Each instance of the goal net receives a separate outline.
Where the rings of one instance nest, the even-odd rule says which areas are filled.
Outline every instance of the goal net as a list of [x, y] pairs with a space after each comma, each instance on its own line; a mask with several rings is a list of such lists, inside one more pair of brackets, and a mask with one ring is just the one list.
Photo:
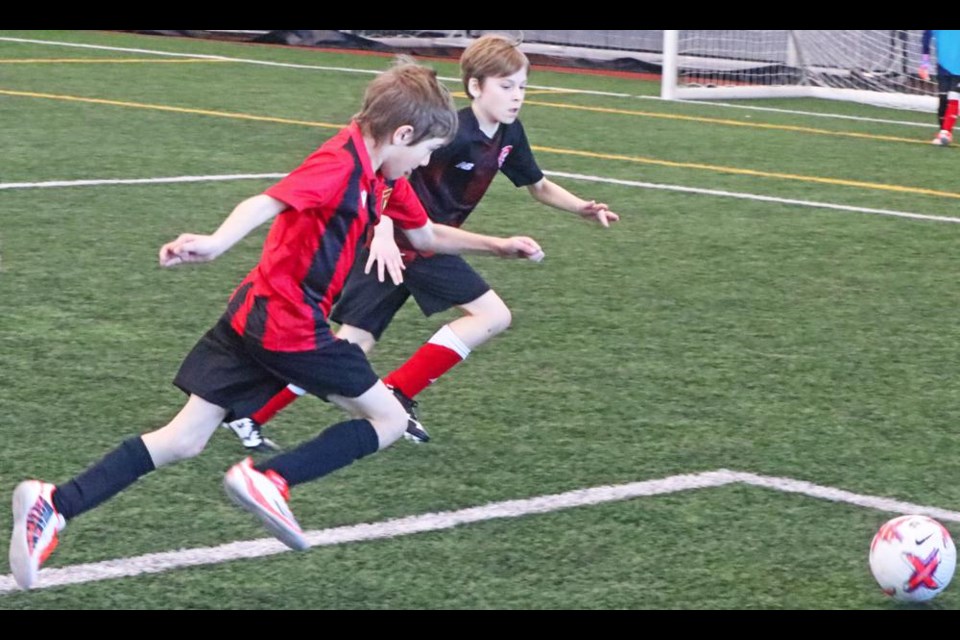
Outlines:
[[920, 80], [917, 73], [921, 58], [921, 30], [682, 30], [663, 32], [663, 76], [661, 96], [667, 99], [716, 100], [742, 98], [811, 97], [852, 101], [887, 107], [928, 111], [937, 111], [936, 82]]
[[[521, 40], [523, 49], [536, 63], [556, 65], [558, 60], [568, 60], [571, 65], [662, 74], [661, 97], [668, 99], [694, 99], [715, 100], [750, 98], [810, 97], [862, 102], [879, 106], [937, 112], [936, 81], [921, 81], [917, 74], [921, 56], [922, 30], [500, 30]], [[382, 48], [390, 51], [409, 50], [418, 52], [445, 51], [447, 55], [458, 55], [469, 42], [487, 30], [456, 30], [328, 31], [279, 31], [185, 32], [191, 34], [225, 34], [235, 37], [255, 35], [257, 41], [282, 42], [291, 44]]]

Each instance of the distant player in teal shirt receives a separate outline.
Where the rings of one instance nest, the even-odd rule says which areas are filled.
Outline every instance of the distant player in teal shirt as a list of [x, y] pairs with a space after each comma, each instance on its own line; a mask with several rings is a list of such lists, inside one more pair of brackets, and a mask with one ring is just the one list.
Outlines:
[[936, 137], [932, 140], [932, 144], [939, 146], [948, 146], [952, 141], [952, 132], [958, 116], [958, 101], [960, 101], [960, 30], [925, 30], [922, 39], [922, 61], [919, 71], [920, 77], [925, 80], [929, 79], [931, 41], [936, 41], [937, 57], [937, 76], [939, 100], [938, 114], [940, 130]]

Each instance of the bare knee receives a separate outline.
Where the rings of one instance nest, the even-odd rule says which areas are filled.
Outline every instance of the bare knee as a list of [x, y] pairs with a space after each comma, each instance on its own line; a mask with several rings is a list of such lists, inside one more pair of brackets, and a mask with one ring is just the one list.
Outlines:
[[397, 402], [397, 411], [392, 410], [386, 415], [380, 418], [370, 419], [370, 421], [377, 433], [380, 442], [379, 449], [383, 449], [389, 446], [402, 437], [406, 430], [409, 417], [402, 406]]
[[373, 349], [376, 344], [376, 340], [373, 335], [369, 332], [350, 325], [343, 325], [337, 333], [337, 337], [358, 345], [365, 353], [369, 354]]
[[512, 314], [510, 310], [505, 304], [501, 304], [498, 308], [496, 308], [489, 319], [490, 323], [490, 329], [491, 335], [496, 335], [504, 331], [509, 328], [512, 322]]
[[451, 323], [451, 327], [455, 327], [458, 335], [468, 346], [472, 348], [505, 331], [512, 324], [512, 315], [510, 310], [503, 301], [494, 291], [492, 289], [476, 300], [461, 306], [466, 316]]
[[359, 396], [351, 398], [335, 395], [329, 395], [328, 399], [358, 418], [366, 420], [372, 425], [377, 434], [380, 449], [384, 449], [402, 436], [406, 430], [408, 420], [408, 416], [403, 406], [382, 381], [378, 381], [374, 386]]
[[204, 448], [207, 442], [227, 414], [226, 410], [195, 395], [191, 394], [187, 402], [177, 415], [165, 426], [155, 431], [143, 435], [142, 439], [156, 468], [198, 455]]
[[209, 438], [199, 429], [193, 430], [185, 429], [175, 423], [171, 423], [162, 428], [142, 436], [145, 445], [156, 467], [162, 466], [195, 457], [202, 452]]
[[473, 316], [482, 326], [487, 339], [497, 335], [509, 328], [512, 322], [512, 315], [510, 310], [506, 305], [499, 297], [495, 297], [474, 314]]

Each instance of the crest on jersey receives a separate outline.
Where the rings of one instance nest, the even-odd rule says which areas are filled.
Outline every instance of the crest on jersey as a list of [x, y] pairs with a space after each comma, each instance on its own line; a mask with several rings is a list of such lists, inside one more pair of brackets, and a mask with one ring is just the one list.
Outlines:
[[392, 194], [393, 188], [392, 186], [385, 186], [383, 190], [381, 195], [380, 206], [380, 210], [381, 214], [386, 207], [390, 196]]
[[501, 149], [499, 154], [498, 161], [498, 168], [502, 166], [505, 161], [512, 150], [512, 145], [507, 145]]

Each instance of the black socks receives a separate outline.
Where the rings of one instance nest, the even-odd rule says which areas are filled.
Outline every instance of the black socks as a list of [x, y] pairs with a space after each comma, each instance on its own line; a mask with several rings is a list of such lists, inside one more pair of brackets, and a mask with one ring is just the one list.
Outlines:
[[289, 452], [282, 453], [265, 463], [255, 464], [254, 468], [261, 472], [272, 469], [286, 480], [289, 487], [321, 477], [350, 464], [359, 458], [379, 450], [379, 437], [369, 421], [364, 419], [358, 419], [336, 424], [326, 429], [315, 439], [305, 442]]
[[155, 469], [152, 459], [141, 437], [137, 436], [127, 440], [95, 464], [79, 475], [67, 482], [57, 486], [52, 498], [54, 506], [61, 515], [68, 520], [93, 508], [126, 488], [142, 476]]

